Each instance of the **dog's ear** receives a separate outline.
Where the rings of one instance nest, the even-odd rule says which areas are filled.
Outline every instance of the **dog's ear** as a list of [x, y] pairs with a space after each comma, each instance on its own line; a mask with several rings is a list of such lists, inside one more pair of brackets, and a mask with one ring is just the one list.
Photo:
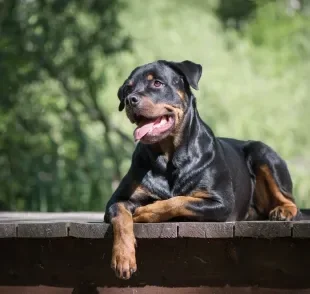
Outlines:
[[173, 68], [180, 72], [186, 78], [189, 85], [196, 90], [198, 90], [198, 83], [201, 77], [202, 73], [202, 66], [191, 61], [187, 60], [186, 60], [182, 62], [168, 62], [169, 65]]
[[124, 83], [119, 89], [117, 95], [120, 101], [119, 108], [118, 107], [119, 111], [122, 111], [125, 107], [124, 90], [123, 92], [124, 88]]

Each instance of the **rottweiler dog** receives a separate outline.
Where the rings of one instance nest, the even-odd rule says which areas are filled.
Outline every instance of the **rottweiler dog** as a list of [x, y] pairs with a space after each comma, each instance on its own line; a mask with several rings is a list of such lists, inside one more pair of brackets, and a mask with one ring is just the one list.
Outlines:
[[133, 223], [150, 223], [180, 220], [189, 221], [220, 222], [246, 220], [265, 220], [284, 221], [297, 219], [299, 212], [292, 195], [292, 180], [286, 163], [272, 148], [260, 141], [245, 141], [229, 138], [216, 137], [210, 128], [201, 118], [197, 109], [196, 99], [190, 88], [198, 90], [198, 83], [202, 74], [202, 66], [191, 61], [175, 62], [160, 60], [135, 68], [118, 91], [119, 111], [125, 110], [130, 122], [137, 125], [133, 138], [138, 142], [132, 156], [131, 166], [106, 206], [105, 221], [112, 224], [114, 237], [111, 265], [118, 278], [129, 279], [136, 270], [135, 246], [136, 242], [133, 230]]

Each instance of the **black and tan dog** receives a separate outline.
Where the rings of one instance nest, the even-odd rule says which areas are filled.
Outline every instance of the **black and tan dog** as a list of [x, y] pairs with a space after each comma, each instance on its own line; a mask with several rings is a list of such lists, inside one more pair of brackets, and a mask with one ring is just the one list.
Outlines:
[[200, 117], [196, 105], [196, 99], [191, 91], [190, 87], [197, 90], [203, 67], [190, 61], [172, 62], [161, 60], [136, 68], [117, 92], [120, 100], [119, 111], [125, 109], [129, 120], [137, 125], [134, 134], [135, 141], [139, 141], [133, 154], [130, 168], [106, 206], [105, 221], [113, 224], [114, 240], [111, 265], [119, 278], [129, 279], [136, 270], [135, 247], [135, 239], [133, 229], [133, 222], [161, 222], [181, 219], [191, 221], [222, 222], [226, 221], [267, 219], [274, 220], [295, 220], [299, 214], [292, 195], [292, 182], [286, 163], [270, 147], [259, 141], [243, 141], [227, 138], [217, 138]]

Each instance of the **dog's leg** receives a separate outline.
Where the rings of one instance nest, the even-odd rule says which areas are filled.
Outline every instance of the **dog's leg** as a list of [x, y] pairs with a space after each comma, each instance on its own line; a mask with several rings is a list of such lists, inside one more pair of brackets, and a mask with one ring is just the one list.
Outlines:
[[130, 173], [124, 177], [124, 178], [107, 204], [104, 218], [105, 222], [112, 224], [114, 241], [113, 243], [111, 267], [115, 272], [117, 277], [128, 280], [137, 269], [135, 252], [136, 242], [133, 229], [133, 219], [132, 214], [136, 207], [148, 204], [154, 201], [149, 195], [149, 192], [144, 187], [132, 181]]
[[134, 272], [135, 272], [137, 268], [136, 264], [135, 249], [136, 242], [133, 229], [133, 220], [131, 211], [128, 208], [128, 202], [120, 202], [114, 204], [109, 208], [110, 220], [113, 227], [113, 231], [114, 239], [113, 245], [111, 267], [115, 272], [117, 277], [124, 279], [129, 279]]
[[292, 193], [293, 185], [286, 163], [281, 159], [277, 153], [273, 151], [270, 147], [261, 142], [250, 142], [244, 149], [246, 153], [248, 162], [251, 169], [255, 176], [256, 180], [254, 195], [254, 204], [258, 212], [271, 220], [293, 220], [298, 214], [298, 210], [293, 198]]
[[141, 222], [149, 223], [156, 222], [162, 222], [170, 220], [177, 217], [184, 217], [190, 220], [203, 221], [225, 221], [230, 213], [230, 208], [222, 200], [218, 195], [215, 197], [210, 197], [208, 193], [200, 192], [191, 196], [176, 196], [166, 200], [159, 200], [154, 203], [139, 207], [135, 211], [133, 215], [133, 221], [138, 223]]

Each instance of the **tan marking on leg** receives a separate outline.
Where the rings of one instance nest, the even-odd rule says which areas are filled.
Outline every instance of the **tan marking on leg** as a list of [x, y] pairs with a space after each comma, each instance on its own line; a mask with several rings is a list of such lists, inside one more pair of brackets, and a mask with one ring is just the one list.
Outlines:
[[133, 229], [133, 222], [132, 215], [125, 207], [122, 203], [118, 203], [118, 212], [117, 216], [112, 219], [111, 222], [113, 226], [114, 240], [113, 245], [111, 266], [114, 270], [116, 274], [119, 278], [125, 279], [129, 279], [134, 272], [135, 272], [137, 268], [136, 263], [135, 250], [135, 246], [136, 242]]
[[134, 182], [132, 186], [132, 192], [130, 193], [135, 194], [149, 194], [149, 192], [145, 187], [140, 184], [142, 183]]
[[207, 191], [201, 190], [196, 190], [190, 194], [192, 197], [205, 199], [210, 197], [210, 196]]
[[290, 195], [286, 195], [281, 192], [272, 175], [270, 170], [266, 164], [260, 167], [256, 177], [255, 195], [254, 202], [257, 209], [260, 213], [270, 217], [271, 219], [278, 220], [290, 220], [296, 216], [297, 212], [297, 208], [295, 203]]
[[277, 214], [279, 218], [279, 220], [290, 220], [296, 216], [297, 214], [297, 209], [296, 205], [290, 195], [284, 195], [280, 190], [273, 177], [272, 176], [270, 169], [266, 166], [262, 166], [261, 169], [265, 175], [266, 180], [269, 188], [274, 200], [272, 205], [274, 209], [270, 212], [273, 216], [273, 214]]
[[133, 222], [143, 222], [147, 223], [158, 222], [164, 222], [176, 217], [193, 217], [198, 215], [195, 212], [187, 207], [188, 204], [201, 202], [205, 199], [191, 196], [176, 196], [167, 200], [161, 200], [151, 204], [137, 208], [133, 216]]
[[254, 202], [257, 209], [259, 213], [266, 215], [268, 215], [271, 209], [272, 205], [270, 196], [270, 192], [268, 189], [268, 187], [263, 173], [260, 169], [256, 176], [255, 194], [254, 198]]

